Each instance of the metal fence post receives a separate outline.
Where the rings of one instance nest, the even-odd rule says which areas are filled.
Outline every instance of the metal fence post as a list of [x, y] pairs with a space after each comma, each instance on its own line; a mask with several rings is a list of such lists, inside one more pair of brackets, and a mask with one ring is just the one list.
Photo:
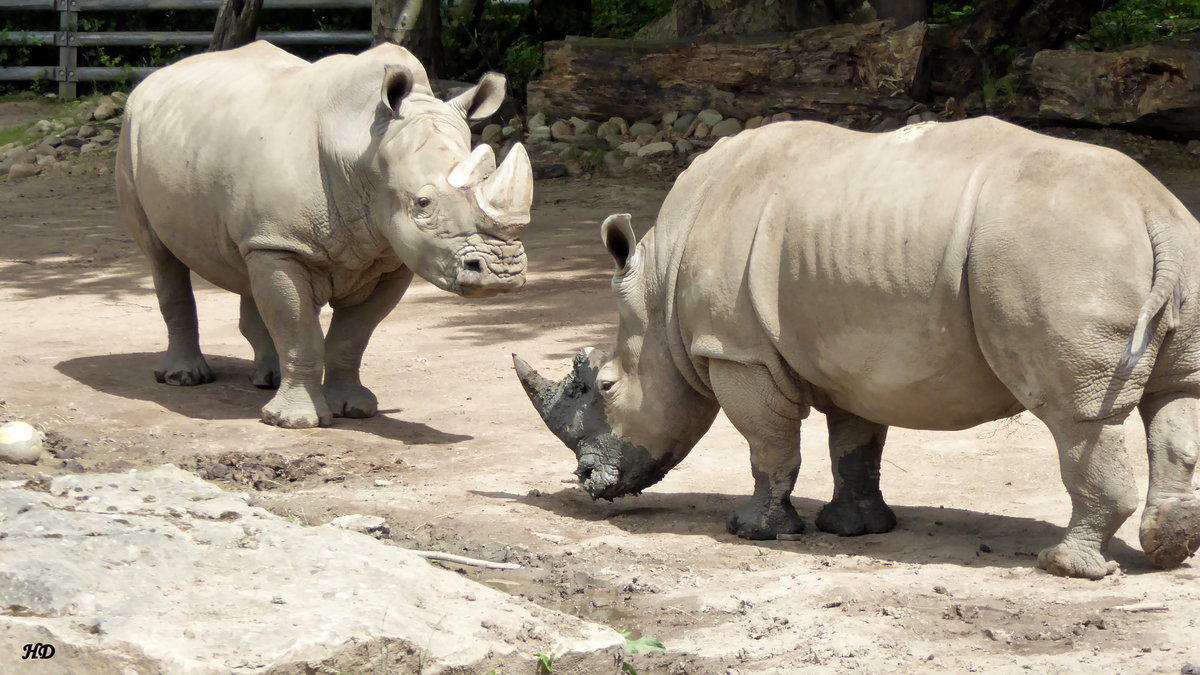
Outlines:
[[59, 49], [59, 64], [55, 71], [55, 78], [58, 83], [58, 94], [60, 99], [74, 99], [77, 94], [77, 74], [78, 52], [76, 37], [78, 29], [78, 0], [55, 0], [55, 7], [59, 15], [59, 30], [56, 34], [55, 41]]

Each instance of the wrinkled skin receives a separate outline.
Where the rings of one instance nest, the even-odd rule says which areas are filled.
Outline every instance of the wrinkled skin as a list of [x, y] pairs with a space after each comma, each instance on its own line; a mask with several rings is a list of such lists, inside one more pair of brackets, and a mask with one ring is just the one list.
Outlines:
[[[485, 297], [514, 290], [524, 285], [526, 258], [519, 237], [527, 224], [532, 197], [532, 172], [524, 148], [517, 144], [498, 168], [490, 147], [471, 148], [467, 121], [492, 115], [504, 98], [505, 79], [496, 73], [483, 76], [478, 85], [445, 102], [434, 97], [422, 65], [405, 49], [386, 43], [356, 56], [336, 55], [310, 64], [262, 41], [238, 49], [189, 57], [150, 76], [129, 95], [117, 163], [117, 187], [122, 217], [150, 262], [170, 344], [155, 377], [168, 384], [195, 385], [214, 379], [200, 351], [189, 271], [242, 296], [240, 328], [254, 349], [253, 384], [279, 390], [261, 411], [264, 422], [290, 428], [330, 425], [333, 416], [366, 417], [377, 413], [377, 398], [360, 382], [359, 365], [372, 332], [402, 297], [414, 273], [445, 290], [467, 297]], [[334, 309], [328, 333], [323, 336], [317, 314], [326, 303]]]
[[834, 497], [817, 516], [818, 528], [842, 535], [887, 532], [897, 523], [879, 488], [881, 454], [889, 425], [921, 429], [960, 429], [1029, 410], [1048, 426], [1058, 443], [1061, 474], [1072, 503], [1072, 517], [1061, 542], [1041, 552], [1037, 565], [1053, 574], [1098, 579], [1117, 568], [1104, 554], [1113, 533], [1136, 508], [1133, 477], [1123, 443], [1122, 423], [1135, 406], [1145, 422], [1151, 478], [1140, 530], [1142, 546], [1154, 567], [1176, 567], [1200, 547], [1200, 506], [1191, 484], [1200, 444], [1197, 403], [1200, 387], [1198, 286], [1186, 271], [1200, 267], [1200, 225], [1166, 189], [1134, 162], [1114, 151], [1040, 135], [987, 117], [955, 123], [914, 125], [888, 134], [863, 134], [812, 122], [774, 124], [721, 141], [679, 177], [650, 232], [637, 244], [628, 215], [609, 216], [601, 235], [618, 268], [612, 283], [621, 319], [612, 357], [585, 350], [562, 382], [547, 380], [516, 358], [518, 375], [547, 426], [576, 453], [583, 486], [596, 498], [635, 493], [658, 481], [690, 451], [720, 408], [749, 443], [755, 495], [727, 521], [729, 531], [749, 539], [771, 538], [804, 530], [790, 497], [800, 467], [799, 432], [811, 406], [825, 413], [829, 434]]

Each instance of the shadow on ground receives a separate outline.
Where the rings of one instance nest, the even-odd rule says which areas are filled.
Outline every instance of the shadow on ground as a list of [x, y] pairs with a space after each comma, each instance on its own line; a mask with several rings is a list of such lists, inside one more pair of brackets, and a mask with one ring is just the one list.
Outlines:
[[[83, 357], [59, 362], [54, 369], [99, 392], [128, 399], [151, 402], [177, 414], [194, 419], [213, 420], [257, 419], [261, 408], [272, 396], [273, 392], [256, 388], [247, 379], [253, 365], [249, 360], [210, 354], [205, 356], [218, 379], [213, 383], [192, 387], [171, 386], [158, 383], [153, 378], [154, 367], [160, 357], [159, 353], [130, 353]], [[336, 418], [334, 428], [365, 433], [411, 445], [457, 443], [472, 440], [473, 436], [446, 432], [422, 423], [402, 420], [387, 415], [398, 411], [382, 411], [379, 415], [366, 419]]]
[[[892, 505], [898, 520], [897, 528], [889, 533], [845, 538], [818, 531], [813, 521], [824, 501], [793, 497], [792, 502], [806, 521], [806, 533], [796, 540], [750, 541], [728, 534], [724, 526], [729, 512], [745, 503], [749, 497], [715, 493], [656, 493], [618, 499], [613, 503], [594, 501], [578, 488], [567, 488], [554, 493], [523, 495], [499, 492], [471, 491], [486, 498], [520, 502], [564, 517], [588, 521], [605, 521], [630, 534], [706, 535], [724, 543], [740, 544], [758, 549], [830, 555], [863, 556], [880, 560], [920, 564], [951, 564], [966, 567], [1033, 567], [1039, 551], [1060, 541], [1064, 529], [1045, 521], [941, 507]], [[1114, 537], [1108, 554], [1128, 573], [1153, 572], [1141, 551]]]

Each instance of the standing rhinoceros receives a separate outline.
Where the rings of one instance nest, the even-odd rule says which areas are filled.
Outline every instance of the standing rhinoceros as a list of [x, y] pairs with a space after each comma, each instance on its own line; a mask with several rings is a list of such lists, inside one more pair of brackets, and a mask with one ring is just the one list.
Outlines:
[[[263, 421], [285, 427], [328, 425], [334, 415], [365, 418], [377, 412], [377, 399], [359, 380], [361, 358], [373, 330], [402, 297], [415, 272], [438, 287], [471, 298], [515, 290], [524, 284], [526, 257], [518, 238], [530, 219], [533, 174], [523, 146], [516, 145], [498, 169], [491, 149], [483, 144], [472, 151], [467, 121], [492, 115], [504, 99], [505, 77], [489, 73], [474, 87], [446, 102], [434, 97], [423, 67], [406, 49], [386, 43], [356, 56], [337, 55], [309, 63], [262, 41], [238, 49], [190, 57], [150, 75], [128, 98], [117, 165], [117, 186], [122, 216], [150, 261], [161, 310], [168, 329], [169, 346], [155, 377], [161, 382], [190, 386], [214, 379], [200, 351], [189, 270], [242, 297], [240, 327], [254, 349], [253, 384], [279, 390], [262, 410]], [[317, 313], [326, 302], [334, 308], [328, 333], [323, 339]]]
[[721, 408], [749, 442], [755, 495], [727, 521], [730, 532], [754, 540], [803, 530], [790, 498], [800, 464], [799, 431], [811, 405], [827, 416], [834, 483], [833, 498], [816, 519], [819, 529], [843, 535], [890, 531], [896, 520], [879, 491], [880, 456], [888, 426], [957, 430], [1029, 410], [1048, 426], [1058, 445], [1062, 476], [1074, 510], [1062, 542], [1040, 553], [1039, 566], [1055, 574], [1099, 579], [1114, 569], [1103, 550], [1120, 524], [1137, 508], [1134, 482], [1123, 444], [1122, 423], [1136, 405], [1146, 423], [1151, 474], [1140, 538], [1152, 564], [1163, 568], [1179, 564], [1200, 546], [1200, 507], [1191, 484], [1198, 448], [1200, 360], [1198, 285], [1200, 223], [1151, 175], [1119, 152], [1033, 133], [991, 118], [915, 125], [887, 134], [866, 134], [812, 122], [774, 124], [721, 141], [678, 178], [649, 233], [637, 243], [627, 215], [610, 216], [602, 226], [603, 241], [617, 264], [612, 283], [620, 315], [615, 354], [584, 350], [563, 382], [551, 382], [515, 358], [518, 375], [549, 428], [577, 454], [581, 484], [596, 499], [636, 493], [655, 483], [688, 454]]

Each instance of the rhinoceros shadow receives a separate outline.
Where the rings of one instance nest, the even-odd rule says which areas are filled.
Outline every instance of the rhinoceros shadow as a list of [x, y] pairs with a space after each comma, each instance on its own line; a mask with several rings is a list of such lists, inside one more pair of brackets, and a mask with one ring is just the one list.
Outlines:
[[[726, 532], [725, 521], [729, 512], [745, 503], [749, 496], [712, 493], [646, 493], [640, 496], [620, 498], [613, 502], [594, 501], [579, 488], [567, 488], [554, 493], [518, 494], [472, 491], [483, 497], [518, 502], [568, 518], [593, 522], [604, 521], [632, 535], [665, 534], [710, 536], [715, 541], [764, 550], [830, 556], [860, 556], [877, 560], [919, 564], [949, 564], [967, 567], [1032, 567], [1040, 550], [1059, 542], [1064, 528], [1042, 520], [1001, 515], [950, 508], [891, 504], [899, 522], [893, 532], [844, 538], [817, 530], [814, 521], [824, 501], [793, 496], [793, 503], [806, 522], [806, 532], [794, 540], [754, 541], [739, 538]], [[1117, 537], [1113, 539], [1108, 552], [1127, 573], [1135, 574], [1153, 571], [1142, 553]]]
[[[55, 365], [55, 369], [73, 379], [100, 392], [128, 399], [150, 402], [183, 416], [204, 420], [258, 419], [260, 408], [272, 397], [272, 392], [254, 387], [247, 378], [253, 364], [249, 360], [210, 354], [205, 355], [217, 378], [213, 383], [192, 387], [168, 386], [155, 381], [152, 374], [160, 353], [123, 353], [83, 357], [62, 361]], [[473, 436], [445, 432], [422, 423], [405, 421], [382, 414], [366, 419], [335, 419], [335, 426], [409, 444], [449, 444], [472, 440]]]

